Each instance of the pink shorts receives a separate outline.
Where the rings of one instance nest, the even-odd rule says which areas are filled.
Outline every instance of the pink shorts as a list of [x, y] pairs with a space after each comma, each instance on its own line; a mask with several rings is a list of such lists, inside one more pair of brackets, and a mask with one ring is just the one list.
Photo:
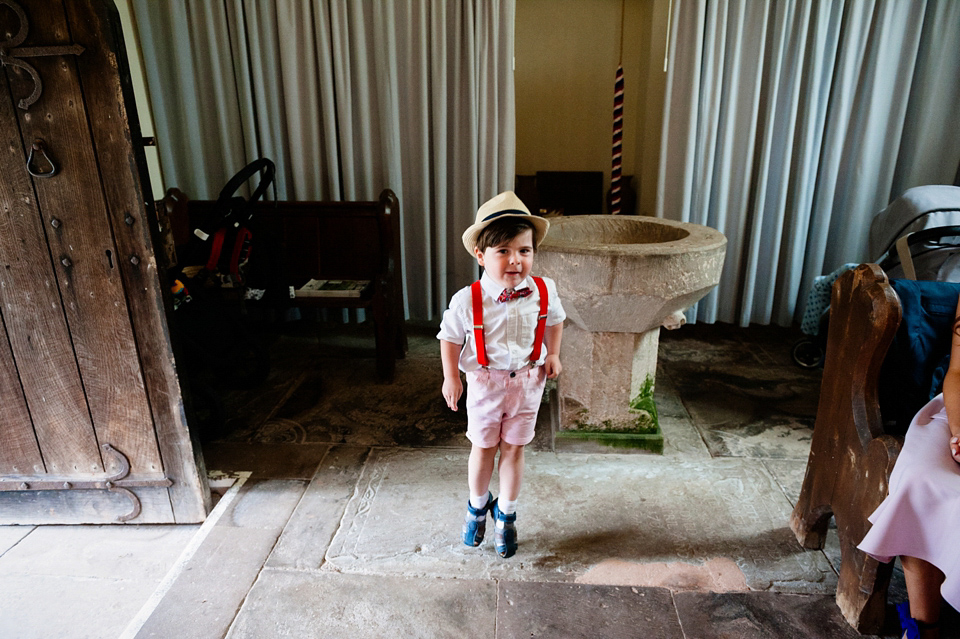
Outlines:
[[467, 407], [468, 424], [467, 437], [475, 445], [482, 448], [496, 447], [501, 440], [513, 445], [525, 445], [532, 441], [547, 374], [543, 366], [533, 368], [526, 368], [515, 371], [483, 369], [466, 373], [467, 381]]

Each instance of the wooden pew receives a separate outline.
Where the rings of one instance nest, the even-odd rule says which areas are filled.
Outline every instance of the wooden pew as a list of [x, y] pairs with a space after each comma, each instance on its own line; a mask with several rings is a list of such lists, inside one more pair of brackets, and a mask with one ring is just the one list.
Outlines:
[[902, 445], [901, 440], [885, 433], [877, 396], [880, 370], [901, 318], [899, 301], [882, 270], [874, 264], [865, 264], [840, 276], [832, 291], [828, 337], [823, 378], [811, 450], [800, 496], [789, 523], [802, 546], [813, 549], [823, 547], [831, 514], [835, 517], [842, 558], [836, 597], [837, 604], [847, 621], [862, 634], [876, 634], [884, 621], [887, 590], [892, 572], [892, 564], [881, 564], [856, 548], [871, 525], [866, 519], [886, 497], [888, 480]]
[[[375, 326], [377, 369], [380, 380], [393, 381], [396, 358], [403, 358], [407, 348], [403, 308], [403, 291], [400, 252], [399, 202], [395, 194], [388, 189], [383, 191], [377, 201], [300, 201], [256, 202], [251, 227], [254, 231], [254, 250], [261, 251], [261, 242], [267, 242], [277, 261], [274, 279], [283, 286], [299, 288], [311, 279], [340, 280], [368, 280], [372, 283], [358, 296], [297, 297], [289, 303], [294, 306], [336, 308], [362, 308], [371, 312]], [[194, 219], [211, 210], [215, 201], [194, 201], [188, 203], [190, 219]]]
[[812, 445], [801, 494], [791, 519], [791, 527], [804, 547], [822, 548], [831, 514], [835, 517], [842, 556], [836, 599], [845, 617], [862, 634], [878, 634], [883, 623], [892, 564], [880, 564], [856, 548], [871, 526], [867, 519], [887, 495], [889, 478], [914, 415], [937, 393], [950, 358], [951, 340], [960, 285], [948, 282], [895, 280], [891, 283], [878, 265], [864, 264], [838, 278], [832, 290], [825, 368]]

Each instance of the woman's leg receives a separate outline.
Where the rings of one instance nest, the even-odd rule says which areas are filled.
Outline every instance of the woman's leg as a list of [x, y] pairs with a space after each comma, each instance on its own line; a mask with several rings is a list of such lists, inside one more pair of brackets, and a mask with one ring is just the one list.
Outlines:
[[[938, 623], [940, 616], [941, 599], [940, 588], [945, 578], [943, 573], [937, 568], [928, 562], [915, 557], [901, 556], [901, 562], [904, 572], [910, 606], [910, 614], [918, 622], [929, 624], [934, 624]], [[921, 639], [937, 639], [939, 635], [939, 629], [921, 630]]]
[[496, 455], [498, 449], [496, 446], [488, 448], [482, 448], [474, 444], [472, 447], [468, 463], [468, 484], [471, 496], [486, 496], [488, 492], [490, 483], [494, 468]]
[[515, 503], [519, 495], [524, 471], [524, 445], [514, 445], [501, 441], [500, 446], [499, 479], [499, 499]]

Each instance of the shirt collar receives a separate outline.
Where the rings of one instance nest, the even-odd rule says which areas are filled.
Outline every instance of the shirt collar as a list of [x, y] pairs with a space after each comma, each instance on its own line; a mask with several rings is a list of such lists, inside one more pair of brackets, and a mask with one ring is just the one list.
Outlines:
[[[480, 279], [481, 286], [486, 293], [493, 299], [497, 299], [505, 289], [493, 281], [485, 270]], [[526, 287], [533, 288], [532, 282], [530, 276], [529, 276], [515, 288], [520, 289]]]

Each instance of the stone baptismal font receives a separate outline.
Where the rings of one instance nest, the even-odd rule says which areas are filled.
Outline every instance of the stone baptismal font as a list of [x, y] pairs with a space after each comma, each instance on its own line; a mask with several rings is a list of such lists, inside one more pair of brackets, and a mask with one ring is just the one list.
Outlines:
[[660, 325], [678, 324], [683, 310], [689, 308], [718, 284], [725, 254], [726, 238], [720, 231], [704, 226], [643, 216], [586, 215], [552, 218], [550, 232], [537, 251], [537, 273], [554, 279], [568, 317], [561, 346], [563, 373], [556, 384], [560, 402], [560, 430], [556, 436], [592, 439], [615, 445], [639, 447], [661, 452], [663, 443], [653, 399]]

